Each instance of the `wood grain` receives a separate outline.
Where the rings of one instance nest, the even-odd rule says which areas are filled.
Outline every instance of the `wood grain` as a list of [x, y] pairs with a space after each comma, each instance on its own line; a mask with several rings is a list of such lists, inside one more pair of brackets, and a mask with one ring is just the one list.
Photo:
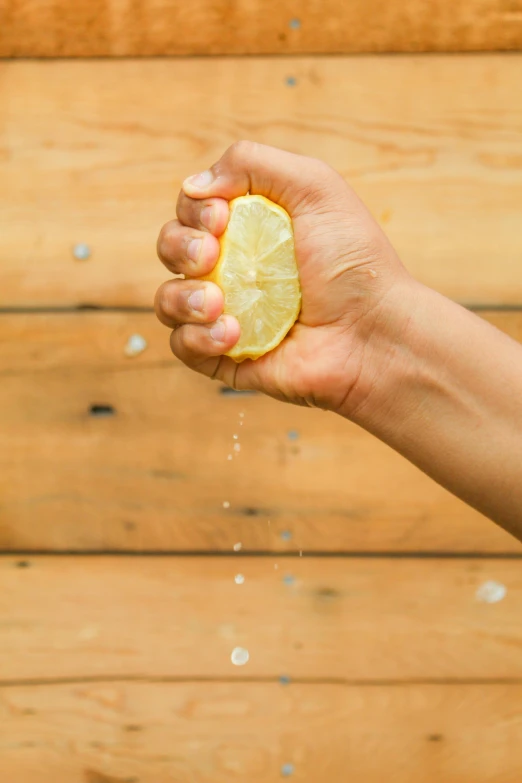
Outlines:
[[[522, 552], [518, 542], [434, 483], [401, 457], [357, 427], [330, 414], [284, 405], [261, 396], [223, 395], [220, 386], [190, 372], [171, 357], [167, 332], [150, 313], [86, 313], [0, 315], [0, 426], [3, 447], [0, 451], [0, 547], [6, 550], [113, 550], [230, 551], [237, 540], [248, 550]], [[487, 318], [518, 339], [522, 339], [522, 313], [490, 313]], [[132, 360], [124, 356], [125, 344], [132, 333], [144, 335], [149, 347]], [[90, 416], [92, 405], [113, 406], [113, 417]], [[233, 434], [239, 435], [240, 453], [233, 451]]]
[[[522, 629], [517, 619], [522, 611], [522, 571], [517, 560], [342, 558], [276, 558], [232, 556], [219, 557], [40, 556], [22, 560], [3, 555], [0, 562], [0, 673], [4, 683], [91, 677], [276, 678], [285, 673], [295, 678], [323, 678], [351, 681], [400, 680], [457, 680], [522, 677]], [[490, 580], [503, 584], [507, 595], [496, 604], [477, 600], [477, 589]], [[232, 666], [230, 656], [235, 646], [248, 648], [251, 659], [245, 668]], [[233, 576], [239, 572], [245, 576], [244, 585], [236, 586]]]
[[231, 4], [223, 0], [202, 0], [189, 4], [166, 0], [146, 0], [130, 3], [119, 0], [79, 0], [73, 4], [65, 0], [10, 0], [0, 8], [0, 56], [16, 57], [115, 56], [201, 54], [264, 54], [287, 53], [463, 51], [474, 50], [509, 50], [522, 48], [522, 6], [518, 0], [473, 0], [457, 4], [444, 0], [427, 3], [420, 0], [355, 0], [345, 3], [334, 0], [307, 0], [299, 3], [240, 0]]
[[[160, 226], [173, 216], [176, 193], [182, 178], [214, 162], [232, 141], [245, 137], [326, 159], [351, 182], [384, 226], [410, 271], [428, 285], [466, 303], [522, 304], [520, 212], [522, 208], [522, 93], [520, 89], [521, 55], [479, 57], [260, 58], [203, 60], [6, 62], [0, 65], [0, 262], [2, 270], [0, 306], [150, 305], [157, 285], [168, 276], [155, 257], [155, 242]], [[75, 261], [71, 250], [77, 242], [86, 242], [92, 251], [89, 261]]]
[[235, 778], [257, 783], [279, 780], [284, 764], [292, 764], [295, 779], [311, 783], [328, 780], [332, 783], [346, 783], [346, 770], [352, 783], [380, 783], [384, 780], [419, 783], [519, 783], [522, 760], [522, 687], [497, 685], [442, 685], [350, 686], [310, 684], [208, 683], [139, 683], [107, 682], [66, 685], [13, 687], [0, 689], [0, 776], [11, 783], [86, 783], [228, 783]]

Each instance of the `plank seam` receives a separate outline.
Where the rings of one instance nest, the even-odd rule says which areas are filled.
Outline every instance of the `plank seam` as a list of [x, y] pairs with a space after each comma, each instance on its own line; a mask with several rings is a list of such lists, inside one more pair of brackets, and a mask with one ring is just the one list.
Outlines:
[[323, 677], [296, 677], [282, 683], [279, 676], [224, 677], [220, 676], [192, 676], [186, 677], [135, 675], [108, 675], [79, 676], [44, 678], [24, 678], [9, 680], [0, 679], [0, 688], [19, 687], [38, 687], [80, 684], [115, 683], [176, 684], [204, 683], [227, 684], [279, 684], [283, 687], [294, 685], [322, 685], [356, 687], [364, 687], [445, 686], [505, 686], [522, 685], [522, 678], [447, 678], [367, 679], [361, 680], [345, 678]]
[[433, 551], [407, 552], [387, 551], [332, 551], [304, 550], [301, 556], [298, 551], [257, 550], [243, 551], [236, 553], [231, 550], [188, 550], [184, 551], [172, 550], [76, 550], [72, 549], [56, 550], [49, 549], [21, 550], [0, 550], [0, 558], [25, 559], [44, 557], [110, 557], [151, 558], [169, 557], [184, 558], [218, 557], [251, 558], [257, 557], [268, 558], [323, 558], [364, 559], [425, 560], [429, 559], [450, 560], [522, 560], [522, 552], [455, 552]]
[[[154, 314], [154, 308], [145, 306], [122, 305], [120, 306], [112, 305], [78, 304], [59, 306], [0, 306], [0, 315], [12, 315], [51, 314], [58, 315], [62, 314], [105, 313], [127, 313], [132, 314], [137, 313]], [[482, 303], [472, 303], [456, 302], [472, 312], [486, 312], [490, 311], [501, 312], [522, 312], [522, 304]]]

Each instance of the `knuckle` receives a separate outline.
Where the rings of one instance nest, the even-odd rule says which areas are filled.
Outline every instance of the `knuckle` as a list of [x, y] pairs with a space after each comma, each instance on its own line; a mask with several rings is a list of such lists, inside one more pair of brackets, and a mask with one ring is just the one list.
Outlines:
[[241, 161], [250, 159], [255, 153], [257, 149], [257, 143], [246, 139], [242, 139], [233, 143], [227, 152], [230, 156], [233, 159]]
[[157, 242], [157, 252], [160, 259], [164, 260], [168, 258], [172, 251], [172, 247], [175, 236], [175, 225], [171, 222], [163, 226], [159, 234]]
[[156, 246], [157, 252], [158, 257], [163, 260], [166, 250], [167, 239], [166, 241], [167, 233], [167, 227], [165, 224], [162, 228], [159, 233]]
[[201, 345], [202, 337], [200, 329], [188, 326], [182, 330], [180, 336], [186, 352], [193, 354], [200, 354], [204, 353]]
[[173, 310], [172, 303], [172, 297], [170, 288], [167, 284], [163, 284], [157, 291], [155, 299], [155, 306], [156, 312], [171, 316]]
[[311, 172], [316, 180], [321, 184], [324, 185], [334, 178], [340, 177], [337, 173], [329, 164], [322, 160], [317, 158], [309, 158], [309, 163]]

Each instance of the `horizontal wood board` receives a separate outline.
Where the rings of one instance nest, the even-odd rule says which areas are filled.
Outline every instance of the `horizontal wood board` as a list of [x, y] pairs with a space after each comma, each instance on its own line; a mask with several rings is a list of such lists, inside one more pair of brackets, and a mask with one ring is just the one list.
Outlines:
[[112, 0], [9, 0], [0, 7], [0, 57], [68, 57], [202, 54], [263, 54], [288, 53], [464, 51], [469, 50], [509, 50], [522, 48], [522, 6], [519, 0], [469, 0], [465, 3], [454, 3], [449, 0], [384, 0], [352, 0], [348, 3], [337, 0], [306, 0], [297, 4], [286, 0], [241, 0], [231, 3], [226, 0], [199, 0], [190, 4], [166, 0], [142, 0], [135, 2]]
[[[21, 560], [4, 555], [0, 560], [0, 673], [4, 683], [90, 677], [269, 678], [290, 677], [352, 681], [468, 680], [482, 678], [522, 678], [521, 646], [522, 572], [518, 560], [481, 559], [294, 558], [246, 557], [235, 554], [223, 557], [38, 556]], [[251, 658], [245, 667], [232, 666], [231, 653], [236, 646], [248, 649]], [[246, 577], [243, 585], [234, 583], [237, 572]]]
[[11, 783], [201, 783], [228, 783], [236, 779], [259, 783], [279, 780], [284, 770], [292, 769], [292, 779], [312, 783], [324, 780], [346, 783], [347, 769], [351, 783], [380, 783], [384, 780], [419, 783], [519, 783], [522, 764], [522, 685], [442, 685], [348, 686], [317, 684], [221, 683], [134, 683], [109, 681], [98, 683], [80, 682], [63, 685], [37, 685], [0, 688], [0, 776]]
[[[40, 307], [77, 305], [150, 306], [157, 285], [169, 276], [155, 258], [155, 239], [162, 224], [173, 217], [176, 194], [183, 178], [213, 163], [233, 140], [244, 137], [326, 159], [352, 183], [387, 231], [410, 271], [425, 283], [465, 303], [497, 305], [522, 304], [520, 215], [522, 208], [522, 126], [521, 55], [443, 56], [215, 59], [210, 67], [206, 59], [102, 61], [3, 62], [0, 66], [0, 260], [1, 268], [0, 307]], [[72, 248], [84, 242], [91, 253], [89, 260], [76, 261]]]
[[[259, 395], [224, 395], [224, 387], [185, 369], [170, 353], [167, 330], [149, 313], [1, 314], [0, 318], [0, 548], [4, 550], [100, 550], [229, 551], [240, 540], [245, 550], [299, 551], [494, 552], [522, 553], [521, 544], [433, 482], [405, 460], [364, 431], [334, 415], [279, 403]], [[522, 340], [522, 312], [484, 314], [493, 324]], [[132, 333], [146, 338], [146, 351], [131, 359], [124, 355], [125, 346]]]

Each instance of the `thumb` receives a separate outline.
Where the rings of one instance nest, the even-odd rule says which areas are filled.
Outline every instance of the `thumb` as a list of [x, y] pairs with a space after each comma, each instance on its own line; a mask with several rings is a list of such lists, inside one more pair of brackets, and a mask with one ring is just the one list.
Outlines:
[[210, 169], [185, 180], [182, 187], [185, 194], [190, 198], [199, 199], [214, 197], [230, 200], [247, 193], [264, 196], [284, 207], [291, 215], [302, 210], [303, 206], [308, 206], [327, 190], [332, 191], [332, 177], [337, 178], [344, 184], [343, 180], [326, 164], [321, 161], [249, 141], [241, 141], [232, 145]]

